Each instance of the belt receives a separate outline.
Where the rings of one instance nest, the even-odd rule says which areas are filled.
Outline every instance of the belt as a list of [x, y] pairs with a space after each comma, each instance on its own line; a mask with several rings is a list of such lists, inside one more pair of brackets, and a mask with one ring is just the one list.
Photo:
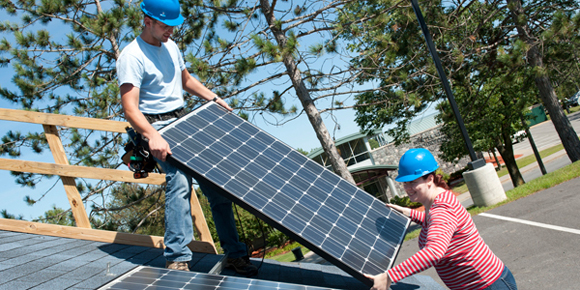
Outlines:
[[158, 114], [144, 114], [145, 117], [149, 123], [154, 123], [156, 122], [168, 120], [174, 118], [179, 118], [183, 116], [187, 113], [185, 109], [183, 107], [169, 112]]

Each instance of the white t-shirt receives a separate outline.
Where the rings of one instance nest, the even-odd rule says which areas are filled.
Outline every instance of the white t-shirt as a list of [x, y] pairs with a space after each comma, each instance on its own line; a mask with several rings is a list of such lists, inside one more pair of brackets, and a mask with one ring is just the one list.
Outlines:
[[139, 89], [139, 108], [143, 114], [157, 114], [169, 112], [182, 107], [184, 103], [181, 73], [186, 68], [180, 52], [176, 44], [170, 39], [159, 47], [147, 43], [139, 36], [123, 49], [116, 63], [117, 75], [120, 85], [127, 83], [131, 84]]

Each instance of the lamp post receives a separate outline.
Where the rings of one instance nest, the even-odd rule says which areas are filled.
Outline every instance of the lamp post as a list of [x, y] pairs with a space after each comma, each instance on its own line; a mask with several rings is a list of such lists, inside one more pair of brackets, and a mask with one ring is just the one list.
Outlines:
[[468, 167], [472, 170], [485, 166], [485, 160], [481, 158], [478, 159], [474, 150], [470, 139], [456, 103], [447, 78], [438, 55], [429, 31], [418, 4], [417, 0], [411, 0], [412, 7], [415, 13], [425, 38], [429, 50], [444, 88], [446, 94], [464, 139], [467, 148], [472, 161], [468, 163]]
[[499, 203], [507, 198], [505, 192], [493, 165], [487, 164], [483, 158], [478, 159], [474, 150], [456, 103], [454, 97], [437, 53], [433, 42], [417, 1], [418, 0], [411, 0], [412, 6], [416, 15], [422, 30], [430, 52], [447, 96], [459, 126], [472, 161], [467, 164], [470, 170], [463, 173], [464, 180], [468, 188], [473, 201], [476, 206], [488, 206]]

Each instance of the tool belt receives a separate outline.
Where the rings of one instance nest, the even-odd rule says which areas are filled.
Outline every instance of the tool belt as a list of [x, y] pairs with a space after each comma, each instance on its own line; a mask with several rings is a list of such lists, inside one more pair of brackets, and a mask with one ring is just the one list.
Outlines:
[[129, 141], [125, 145], [125, 153], [122, 157], [123, 162], [133, 173], [134, 179], [144, 178], [148, 176], [148, 174], [156, 170], [157, 164], [152, 155], [148, 149], [147, 142], [143, 139], [142, 135], [134, 131], [134, 129], [127, 127], [126, 129], [129, 136]]
[[143, 114], [147, 120], [151, 124], [156, 122], [168, 120], [174, 118], [179, 118], [183, 116], [187, 113], [184, 107], [169, 112], [158, 114]]

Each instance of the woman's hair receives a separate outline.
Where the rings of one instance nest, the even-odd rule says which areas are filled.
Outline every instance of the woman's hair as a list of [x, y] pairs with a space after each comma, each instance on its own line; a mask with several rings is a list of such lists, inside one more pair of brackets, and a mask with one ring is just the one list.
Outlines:
[[441, 174], [437, 174], [434, 172], [432, 172], [422, 177], [425, 179], [430, 175], [433, 175], [434, 179], [433, 180], [435, 185], [442, 188], [446, 190], [450, 190], [450, 188], [446, 181], [443, 178]]

